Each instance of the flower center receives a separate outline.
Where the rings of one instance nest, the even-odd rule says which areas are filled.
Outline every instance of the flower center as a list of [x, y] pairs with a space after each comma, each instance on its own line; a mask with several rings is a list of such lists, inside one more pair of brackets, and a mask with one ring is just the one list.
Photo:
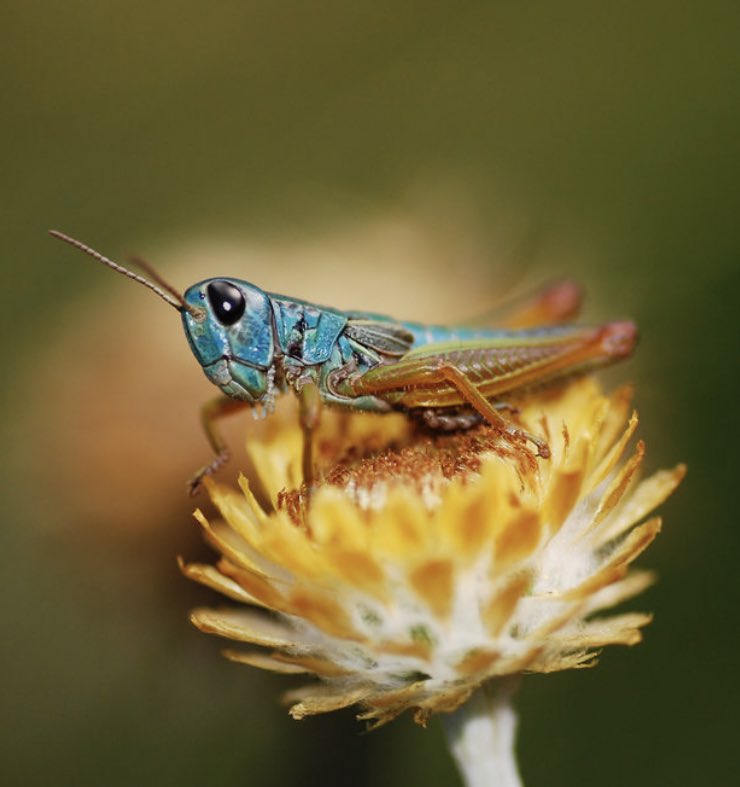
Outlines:
[[[515, 465], [522, 477], [536, 470], [537, 460], [527, 444], [516, 445], [504, 440], [498, 430], [485, 423], [466, 430], [447, 433], [435, 433], [421, 427], [408, 427], [405, 434], [393, 434], [385, 444], [378, 444], [378, 432], [369, 433], [366, 440], [355, 440], [347, 446], [345, 435], [338, 435], [320, 441], [320, 473], [313, 490], [330, 485], [341, 489], [362, 508], [375, 509], [382, 508], [390, 488], [402, 486], [419, 494], [430, 509], [436, 507], [441, 492], [453, 479], [477, 478], [484, 457], [494, 454]], [[278, 507], [288, 513], [297, 525], [303, 525], [310, 492], [303, 486], [296, 489], [283, 489], [278, 496]]]

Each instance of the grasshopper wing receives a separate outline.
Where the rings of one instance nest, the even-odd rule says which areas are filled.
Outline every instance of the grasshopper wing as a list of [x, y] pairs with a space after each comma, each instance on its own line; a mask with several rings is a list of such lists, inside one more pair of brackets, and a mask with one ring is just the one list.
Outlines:
[[551, 282], [538, 290], [501, 303], [493, 308], [467, 321], [471, 325], [494, 325], [501, 328], [518, 329], [567, 323], [577, 317], [583, 300], [583, 289], [575, 282], [563, 279]]
[[385, 356], [400, 357], [406, 354], [411, 348], [414, 342], [414, 336], [409, 330], [399, 323], [363, 316], [355, 318], [351, 317], [346, 324], [344, 331], [345, 335], [363, 346], [373, 350]]

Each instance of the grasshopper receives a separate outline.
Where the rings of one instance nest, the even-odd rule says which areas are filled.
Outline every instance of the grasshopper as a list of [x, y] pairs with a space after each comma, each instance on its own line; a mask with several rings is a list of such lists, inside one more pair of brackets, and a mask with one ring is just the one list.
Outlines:
[[403, 411], [435, 430], [465, 429], [481, 422], [491, 423], [506, 440], [521, 446], [530, 442], [544, 460], [551, 454], [545, 439], [522, 430], [503, 414], [515, 410], [511, 402], [517, 395], [629, 357], [637, 341], [637, 329], [632, 321], [616, 321], [593, 327], [570, 324], [580, 305], [580, 290], [570, 282], [555, 283], [500, 322], [504, 327], [451, 327], [396, 320], [379, 314], [326, 307], [266, 291], [249, 282], [234, 278], [210, 278], [195, 284], [181, 294], [143, 260], [134, 260], [150, 280], [118, 264], [81, 242], [53, 229], [50, 234], [150, 289], [180, 312], [188, 344], [209, 380], [219, 388], [222, 395], [203, 406], [200, 419], [216, 458], [199, 470], [190, 483], [190, 493], [196, 493], [204, 476], [214, 473], [229, 460], [229, 450], [217, 426], [219, 419], [239, 409], [251, 407], [262, 417], [273, 411], [276, 396], [291, 390], [298, 396], [300, 421], [304, 437], [302, 463], [305, 484], [313, 481], [312, 438], [323, 404], [356, 411], [377, 412]]

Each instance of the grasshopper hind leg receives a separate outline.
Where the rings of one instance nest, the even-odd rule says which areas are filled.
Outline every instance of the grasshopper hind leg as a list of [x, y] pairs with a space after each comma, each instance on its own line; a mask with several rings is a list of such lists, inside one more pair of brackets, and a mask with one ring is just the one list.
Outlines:
[[439, 417], [439, 412], [448, 408], [420, 406], [411, 409], [432, 411], [432, 416], [420, 416], [458, 428], [465, 425], [464, 421], [456, 419], [455, 414], [473, 412], [500, 431], [504, 437], [517, 443], [528, 442], [536, 446], [538, 456], [546, 459], [550, 457], [550, 448], [545, 440], [521, 429], [503, 416], [498, 410], [513, 409], [508, 403], [489, 400], [478, 389], [464, 368], [449, 359], [434, 357], [421, 357], [389, 366], [354, 379], [350, 386], [355, 394], [366, 393], [382, 396], [384, 391], [413, 391], [414, 387], [432, 388], [435, 384], [445, 383], [455, 390], [464, 404], [463, 409], [456, 408], [451, 415]]
[[547, 460], [551, 454], [550, 449], [546, 441], [539, 437], [523, 430], [516, 426], [501, 415], [495, 402], [492, 402], [483, 396], [465, 372], [457, 366], [449, 362], [443, 362], [438, 365], [437, 369], [442, 378], [455, 387], [463, 398], [488, 422], [508, 437], [532, 443], [537, 449], [537, 455]]

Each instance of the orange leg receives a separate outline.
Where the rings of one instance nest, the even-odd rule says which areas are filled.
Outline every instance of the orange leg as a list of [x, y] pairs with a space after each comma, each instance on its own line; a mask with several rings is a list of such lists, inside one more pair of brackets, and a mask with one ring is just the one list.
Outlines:
[[384, 367], [375, 374], [371, 372], [348, 382], [355, 396], [360, 393], [382, 396], [384, 392], [413, 389], [417, 387], [429, 388], [435, 384], [447, 384], [455, 390], [463, 402], [471, 406], [487, 421], [507, 436], [520, 440], [527, 440], [535, 445], [539, 456], [549, 459], [550, 449], [546, 442], [540, 438], [514, 426], [500, 414], [500, 409], [483, 395], [463, 369], [448, 359], [442, 358], [421, 358]]
[[480, 393], [464, 372], [454, 365], [447, 363], [442, 363], [439, 369], [445, 380], [454, 386], [468, 403], [476, 409], [484, 419], [507, 435], [528, 440], [536, 446], [539, 456], [546, 459], [550, 457], [550, 449], [546, 442], [538, 437], [515, 427], [503, 417], [494, 405]]

